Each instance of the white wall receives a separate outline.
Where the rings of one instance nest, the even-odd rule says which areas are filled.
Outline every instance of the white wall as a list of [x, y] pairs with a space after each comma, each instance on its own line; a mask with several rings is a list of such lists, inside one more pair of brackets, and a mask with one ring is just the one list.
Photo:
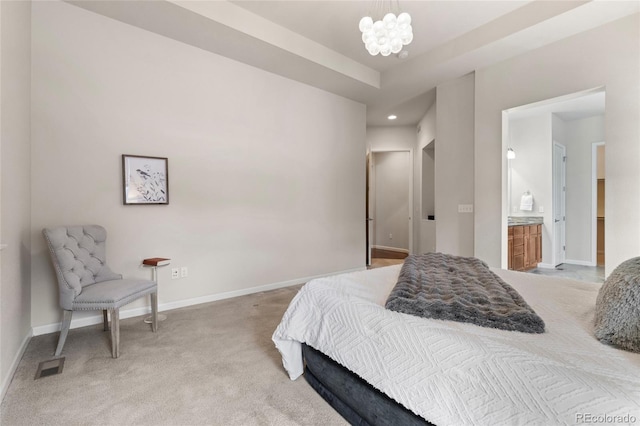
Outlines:
[[476, 71], [475, 94], [475, 255], [493, 266], [506, 266], [507, 232], [506, 221], [502, 214], [506, 209], [506, 148], [502, 143], [502, 111], [510, 108], [585, 90], [605, 86], [606, 98], [605, 139], [607, 143], [606, 222], [606, 274], [623, 261], [640, 253], [640, 223], [637, 219], [637, 212], [640, 208], [640, 143], [640, 132], [637, 119], [640, 114], [640, 82], [638, 78], [640, 74], [640, 15], [636, 14], [508, 60]]
[[592, 257], [592, 239], [596, 238], [592, 233], [592, 222], [594, 213], [592, 209], [592, 144], [596, 142], [604, 142], [605, 132], [605, 115], [591, 117], [564, 122], [566, 139], [567, 157], [566, 167], [567, 175], [566, 215], [567, 219], [566, 230], [566, 261], [580, 264], [596, 262]]
[[396, 126], [382, 127], [372, 126], [367, 128], [366, 133], [366, 140], [367, 150], [372, 151], [384, 151], [413, 150], [417, 139], [415, 126]]
[[0, 204], [0, 242], [8, 246], [0, 252], [1, 261], [0, 272], [0, 402], [5, 393], [30, 336], [30, 177], [30, 58], [31, 2], [13, 2], [1, 1], [0, 6]]
[[[139, 267], [144, 257], [161, 256], [172, 258], [172, 266], [188, 266], [190, 277], [171, 281], [169, 267], [159, 270], [159, 297], [161, 305], [281, 283], [301, 282], [308, 277], [364, 267], [365, 139], [365, 106], [337, 96], [60, 2], [36, 2], [33, 6], [32, 121], [32, 325], [36, 327], [60, 321], [57, 286], [40, 231], [43, 227], [67, 224], [98, 223], [108, 228], [108, 261], [113, 269], [129, 277], [150, 277], [150, 272]], [[169, 157], [170, 206], [122, 206], [121, 153]], [[130, 307], [142, 306], [141, 300]]]
[[375, 192], [375, 201], [373, 214], [374, 224], [373, 246], [380, 248], [394, 248], [409, 251], [409, 218], [410, 214], [409, 207], [409, 185], [411, 177], [410, 156], [408, 151], [393, 151], [389, 152], [373, 152], [373, 176]]
[[474, 213], [458, 213], [458, 204], [474, 204], [474, 75], [473, 73], [437, 86], [436, 140], [435, 195], [436, 247], [437, 251], [462, 256], [472, 256], [474, 252]]
[[[549, 265], [553, 260], [552, 250], [553, 232], [553, 198], [552, 175], [552, 122], [550, 113], [544, 113], [521, 119], [509, 120], [509, 142], [516, 154], [516, 158], [511, 160], [511, 189], [510, 216], [543, 217], [542, 238], [542, 263]], [[534, 199], [533, 211], [524, 211], [520, 210], [521, 197], [528, 190]], [[544, 208], [544, 213], [539, 213], [540, 206]]]

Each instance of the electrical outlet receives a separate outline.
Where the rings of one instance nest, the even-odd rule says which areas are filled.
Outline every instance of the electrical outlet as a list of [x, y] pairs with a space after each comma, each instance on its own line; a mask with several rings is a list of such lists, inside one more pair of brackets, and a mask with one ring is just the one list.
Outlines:
[[188, 277], [188, 268], [186, 267], [181, 267], [180, 272], [181, 279], [182, 278]]
[[171, 271], [171, 277], [172, 279], [176, 279], [179, 278], [179, 269], [177, 268], [172, 268]]
[[471, 204], [459, 204], [458, 207], [458, 213], [472, 213], [473, 211], [473, 205]]
[[544, 213], [544, 208], [543, 206], [539, 206], [538, 208], [538, 212], [540, 213]]
[[389, 234], [389, 239], [392, 239], [393, 237], [392, 233]]

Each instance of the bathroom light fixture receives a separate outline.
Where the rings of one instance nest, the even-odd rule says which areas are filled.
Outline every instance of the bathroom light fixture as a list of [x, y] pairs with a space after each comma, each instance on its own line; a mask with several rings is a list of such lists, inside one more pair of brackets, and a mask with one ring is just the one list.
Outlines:
[[397, 116], [392, 114], [393, 115], [389, 115], [388, 118], [387, 116], [388, 120], [393, 120], [397, 119]]
[[516, 157], [515, 151], [511, 148], [509, 147], [507, 151], [507, 159], [515, 159]]
[[[385, 0], [376, 2], [377, 16], [383, 16], [380, 20], [374, 21], [371, 16], [366, 16], [361, 19], [359, 23], [359, 28], [362, 33], [362, 40], [369, 54], [375, 56], [379, 53], [383, 56], [387, 56], [398, 53], [402, 50], [403, 46], [410, 44], [413, 39], [413, 35], [411, 23], [411, 16], [405, 12], [400, 13], [397, 15], [389, 11], [390, 7], [384, 7]], [[383, 15], [386, 10], [387, 13]]]

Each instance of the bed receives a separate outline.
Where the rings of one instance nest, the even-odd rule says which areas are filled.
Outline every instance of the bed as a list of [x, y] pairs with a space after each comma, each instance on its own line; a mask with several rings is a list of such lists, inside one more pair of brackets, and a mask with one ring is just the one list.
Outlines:
[[[539, 335], [481, 327], [471, 324], [421, 318], [384, 309], [386, 299], [396, 283], [401, 265], [388, 267], [316, 279], [307, 283], [293, 299], [273, 335], [273, 341], [281, 354], [283, 365], [292, 381], [303, 375], [305, 366], [304, 346], [307, 360], [323, 356], [320, 369], [316, 358], [311, 360], [312, 371], [305, 373], [313, 386], [352, 424], [385, 423], [383, 412], [379, 422], [359, 418], [359, 414], [379, 404], [378, 400], [362, 399], [360, 393], [379, 394], [390, 400], [395, 409], [407, 411], [415, 419], [437, 425], [481, 425], [526, 424], [627, 423], [640, 422], [640, 354], [620, 350], [600, 343], [593, 335], [593, 318], [599, 285], [526, 273], [491, 269], [516, 290], [546, 323], [546, 331]], [[333, 384], [334, 390], [342, 389], [340, 396], [325, 386], [322, 376], [327, 365], [335, 367], [363, 386], [359, 388], [342, 378]]]

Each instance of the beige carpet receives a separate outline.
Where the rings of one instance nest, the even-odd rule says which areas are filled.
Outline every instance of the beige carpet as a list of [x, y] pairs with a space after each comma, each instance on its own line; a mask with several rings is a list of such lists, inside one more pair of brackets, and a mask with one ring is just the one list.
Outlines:
[[169, 318], [161, 323], [155, 335], [140, 317], [121, 320], [121, 356], [117, 359], [111, 359], [109, 335], [98, 325], [70, 331], [63, 353], [66, 358], [63, 374], [34, 380], [38, 362], [51, 358], [57, 340], [57, 333], [35, 337], [30, 342], [0, 409], [1, 426], [20, 425], [320, 425], [343, 425], [347, 423], [301, 378], [291, 382], [281, 364], [281, 359], [270, 338], [298, 286], [165, 312]]

